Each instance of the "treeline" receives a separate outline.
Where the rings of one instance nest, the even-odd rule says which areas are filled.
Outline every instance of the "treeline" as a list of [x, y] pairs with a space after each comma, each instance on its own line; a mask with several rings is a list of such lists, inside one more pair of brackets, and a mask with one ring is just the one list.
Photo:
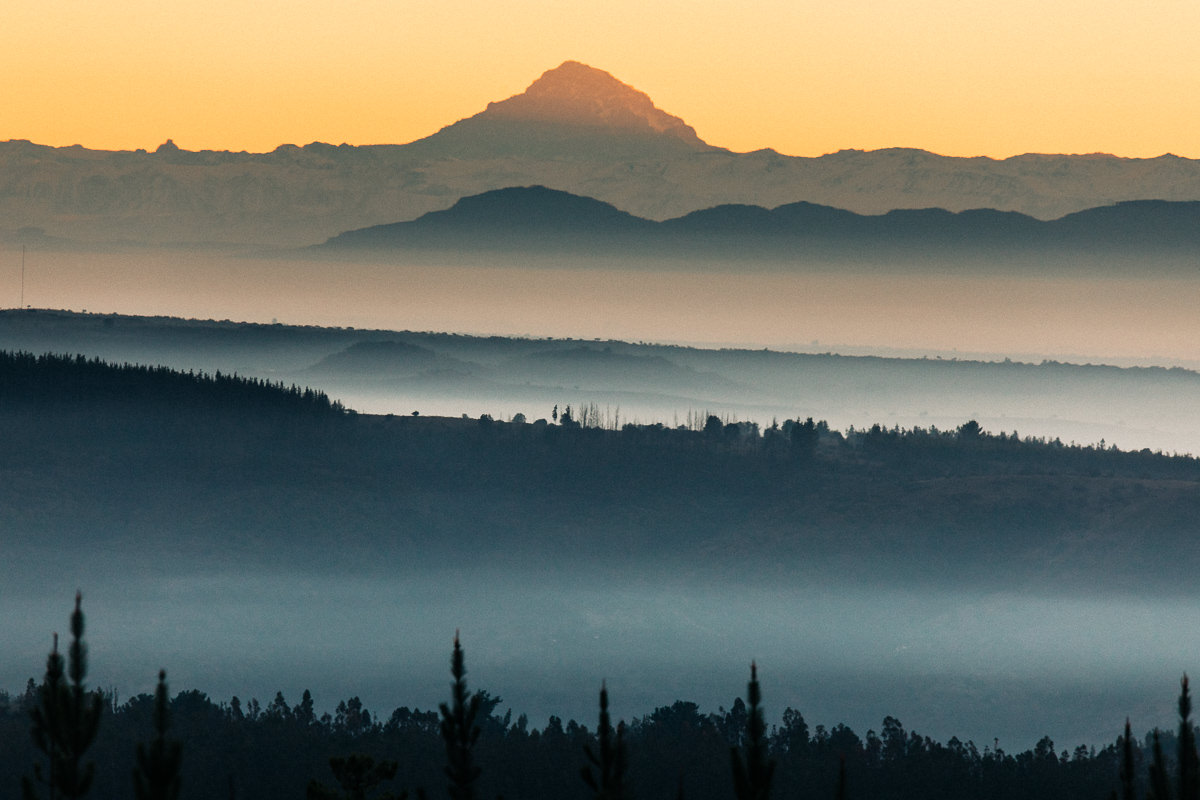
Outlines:
[[[328, 758], [367, 754], [377, 763], [396, 760], [397, 772], [383, 787], [396, 790], [424, 788], [431, 798], [443, 797], [445, 755], [438, 710], [403, 707], [377, 715], [355, 698], [340, 701], [334, 714], [313, 715], [313, 698], [217, 702], [195, 690], [177, 693], [170, 701], [170, 736], [183, 743], [182, 796], [196, 800], [238, 798], [302, 798], [311, 779], [335, 787]], [[769, 726], [767, 755], [775, 764], [771, 797], [833, 800], [843, 759], [848, 798], [1023, 800], [1102, 800], [1116, 784], [1120, 757], [1115, 745], [1058, 751], [1048, 738], [1034, 749], [1014, 754], [953, 739], [944, 744], [910, 731], [888, 716], [879, 730], [860, 734], [843, 725], [808, 727], [800, 713], [786, 708], [783, 723]], [[625, 781], [630, 798], [677, 798], [680, 782], [688, 800], [732, 800], [730, 747], [745, 744], [746, 705], [735, 699], [731, 708], [705, 714], [694, 702], [678, 701], [626, 722], [623, 735], [628, 766]], [[598, 749], [595, 720], [581, 722], [553, 717], [541, 725], [493, 711], [500, 699], [481, 691], [484, 701], [472, 762], [480, 768], [477, 796], [534, 800], [584, 800], [591, 795], [579, 772], [589, 763], [584, 748]], [[88, 797], [103, 800], [131, 797], [130, 772], [137, 744], [149, 739], [153, 730], [154, 696], [141, 695], [116, 703], [108, 695], [97, 738], [86, 757], [97, 765], [94, 787]], [[31, 746], [28, 695], [13, 696], [0, 724], [0, 796], [17, 797], [21, 779], [42, 756]], [[1139, 762], [1148, 761], [1148, 745], [1137, 744]]]
[[764, 469], [781, 476], [797, 468], [808, 473], [825, 470], [892, 472], [915, 476], [1038, 474], [1200, 480], [1200, 461], [1193, 457], [1148, 450], [1125, 451], [1104, 442], [1084, 444], [1006, 432], [987, 432], [973, 419], [953, 429], [884, 427], [880, 425], [842, 431], [831, 429], [826, 421], [800, 417], [762, 426], [755, 422], [692, 413], [679, 425], [625, 423], [617, 427], [605, 427], [612, 415], [585, 404], [578, 409], [554, 407], [551, 420], [539, 419], [529, 424], [522, 413], [511, 422], [500, 422], [485, 414], [477, 420], [478, 431], [471, 431], [469, 425], [420, 427], [420, 419], [393, 418], [409, 435], [422, 438], [435, 430], [452, 449], [455, 434], [473, 439], [484, 449], [497, 440], [527, 445], [541, 443], [591, 456], [592, 451], [618, 449], [633, 459], [650, 458], [645, 451], [653, 449], [666, 460], [681, 452], [694, 456], [697, 464], [707, 460], [757, 471]]
[[[157, 790], [136, 797], [186, 797], [191, 799], [373, 797], [384, 790], [437, 798], [445, 788], [452, 799], [504, 797], [534, 800], [673, 798], [720, 800], [779, 797], [980, 800], [1098, 800], [1121, 785], [1125, 799], [1151, 792], [1159, 800], [1193, 798], [1195, 736], [1185, 678], [1178, 738], [1155, 731], [1139, 744], [1127, 733], [1110, 746], [1059, 751], [1048, 736], [1020, 754], [952, 739], [944, 744], [907, 730], [892, 716], [862, 736], [843, 725], [810, 728], [800, 711], [785, 709], [780, 724], [766, 727], [754, 667], [745, 697], [714, 713], [702, 713], [694, 703], [679, 701], [627, 722], [613, 723], [607, 711], [607, 692], [601, 688], [599, 721], [596, 727], [552, 717], [541, 729], [498, 709], [502, 698], [467, 689], [464, 653], [455, 639], [450, 699], [437, 710], [398, 708], [385, 718], [370, 712], [357, 697], [340, 702], [334, 714], [318, 713], [308, 692], [293, 706], [278, 692], [270, 703], [214, 702], [199, 691], [184, 691], [169, 700], [162, 674], [156, 696], [142, 694], [120, 703], [115, 695], [87, 689], [83, 621], [77, 600], [66, 659], [54, 647], [41, 685], [31, 679], [22, 695], [0, 697], [0, 793], [13, 797], [24, 783], [24, 797], [84, 797], [105, 800], [134, 797], [134, 784]], [[1162, 794], [1178, 767], [1181, 791]], [[1163, 753], [1179, 753], [1172, 765]]]
[[[5, 447], [4, 481], [0, 481], [0, 527], [7, 531], [6, 547], [139, 547], [186, 553], [201, 562], [240, 558], [247, 563], [328, 568], [335, 563], [359, 569], [420, 569], [453, 558], [493, 559], [524, 551], [576, 564], [580, 546], [620, 574], [649, 564], [731, 576], [742, 570], [781, 580], [823, 574], [834, 563], [846, 579], [946, 582], [1002, 587], [1065, 586], [1171, 590], [1200, 569], [1193, 533], [1200, 506], [1200, 461], [1193, 458], [1035, 440], [1012, 433], [989, 433], [968, 421], [954, 430], [873, 428], [841, 432], [806, 416], [766, 426], [708, 415], [689, 426], [623, 424], [616, 430], [590, 426], [592, 410], [528, 421], [339, 413], [251, 413], [252, 403], [231, 404], [209, 414], [186, 402], [149, 406], [66, 393], [53, 402], [0, 402], [0, 441]], [[162, 370], [164, 377], [203, 392], [199, 379]], [[292, 399], [306, 410], [303, 393], [274, 392], [271, 403]], [[11, 360], [36, 369], [40, 360], [28, 356]], [[51, 373], [60, 360], [41, 359]], [[84, 361], [83, 370], [110, 368]]]
[[343, 406], [320, 391], [218, 372], [212, 374], [178, 371], [165, 367], [128, 364], [110, 364], [98, 358], [0, 351], [0, 404], [11, 407], [76, 405], [82, 402], [99, 406], [120, 405], [176, 411], [183, 413], [221, 410], [242, 413], [280, 412], [326, 415], [343, 413]]
[[[652, 458], [646, 451], [656, 449], [669, 461], [681, 451], [699, 462], [713, 458], [728, 463], [730, 455], [742, 468], [757, 460], [777, 472], [783, 464], [820, 464], [830, 467], [857, 465], [931, 474], [1042, 472], [1157, 478], [1200, 479], [1200, 460], [1149, 451], [1124, 452], [1103, 443], [1084, 445], [1005, 432], [987, 433], [973, 419], [952, 430], [874, 426], [842, 432], [830, 429], [826, 422], [800, 417], [766, 425], [691, 411], [680, 425], [620, 423], [620, 415], [587, 403], [576, 406], [554, 407], [546, 419], [527, 422], [524, 414], [502, 423], [485, 414], [477, 422], [396, 417], [388, 416], [357, 426], [340, 426], [335, 434], [347, 443], [360, 444], [360, 434], [369, 428], [371, 436], [382, 434], [400, 448], [413, 439], [451, 455], [464, 447], [490, 450], [497, 444], [527, 448], [546, 445], [587, 456], [598, 447], [621, 452], [633, 459]], [[331, 418], [352, 414], [321, 391], [219, 372], [206, 374], [145, 365], [108, 363], [98, 358], [0, 351], [0, 409], [48, 416], [56, 413], [123, 414], [122, 409], [186, 420], [186, 415], [216, 412], [233, 417], [271, 413]]]

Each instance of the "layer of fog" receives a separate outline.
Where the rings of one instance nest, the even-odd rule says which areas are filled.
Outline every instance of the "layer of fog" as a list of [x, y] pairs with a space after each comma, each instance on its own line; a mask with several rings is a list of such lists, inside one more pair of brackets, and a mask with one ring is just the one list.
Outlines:
[[[33, 307], [382, 329], [715, 344], [826, 352], [902, 354], [943, 358], [981, 352], [989, 357], [1194, 366], [1200, 323], [1194, 313], [1200, 278], [1142, 274], [1140, 263], [1121, 276], [1109, 265], [1095, 277], [1069, 270], [1043, 276], [1024, 267], [1017, 272], [966, 270], [955, 274], [948, 265], [900, 275], [866, 264], [861, 270], [806, 264], [802, 273], [732, 266], [688, 272], [682, 263], [616, 264], [599, 258], [582, 265], [540, 258], [536, 267], [460, 265], [444, 258], [438, 263], [391, 263], [243, 257], [235, 254], [134, 250], [122, 253], [30, 252], [25, 258], [24, 301]], [[886, 384], [868, 395], [803, 398], [803, 402], [769, 402], [733, 392], [727, 399], [624, 394], [570, 386], [490, 393], [443, 391], [436, 386], [392, 385], [383, 389], [311, 377], [295, 363], [281, 365], [273, 377], [314, 384], [362, 412], [509, 417], [519, 412], [531, 419], [548, 416], [553, 405], [595, 403], [626, 421], [675, 423], [689, 413], [710, 412], [764, 424], [798, 415], [827, 419], [835, 428], [872, 425], [953, 428], [973, 417], [991, 431], [1170, 452], [1200, 452], [1200, 417], [1164, 396], [1148, 404], [1114, 404], [1116, 397], [943, 397], [900, 402]], [[2, 252], [0, 296], [20, 297], [20, 252]], [[237, 369], [236, 364], [176, 363], [182, 368]]]
[[[1130, 264], [1124, 275], [1052, 274], [954, 273], [945, 265], [927, 272], [896, 274], [876, 269], [805, 265], [803, 272], [758, 271], [752, 266], [728, 263], [726, 271], [688, 272], [683, 264], [562, 263], [542, 259], [536, 269], [511, 264], [497, 267], [259, 258], [180, 251], [133, 250], [126, 252], [28, 252], [22, 298], [34, 307], [250, 321], [509, 335], [593, 338], [787, 348], [824, 348], [819, 344], [940, 355], [954, 352], [1136, 360], [1163, 364], [1194, 363], [1200, 276], [1148, 275], [1141, 264]], [[20, 251], [0, 250], [0, 306], [17, 306], [20, 296]]]
[[550, 418], [554, 406], [580, 408], [582, 404], [596, 403], [602, 424], [625, 423], [678, 425], [699, 424], [710, 412], [727, 421], [750, 420], [764, 427], [787, 419], [808, 417], [828, 422], [833, 430], [866, 429], [875, 424], [905, 429], [934, 427], [951, 432], [970, 419], [978, 420], [985, 431], [1062, 441], [1069, 444], [1114, 446], [1126, 451], [1149, 450], [1192, 455], [1200, 453], [1200, 414], [1191, 407], [1177, 414], [1156, 416], [1150, 408], [1136, 414], [1114, 413], [1103, 397], [1065, 412], [1057, 403], [1049, 410], [1035, 397], [1016, 408], [1001, 398], [950, 399], [932, 411], [888, 401], [886, 395], [870, 398], [856, 395], [849, 403], [826, 397], [821, 403], [802, 402], [766, 405], [752, 402], [671, 402], [663, 399], [569, 389], [527, 392], [521, 400], [496, 396], [465, 396], [414, 391], [397, 388], [387, 392], [344, 390], [336, 385], [321, 384], [351, 408], [371, 414], [406, 414], [416, 411], [425, 415], [478, 417], [485, 414], [507, 421], [519, 413], [530, 421]]
[[354, 694], [384, 719], [399, 705], [432, 709], [447, 696], [449, 649], [455, 629], [461, 629], [472, 685], [504, 697], [504, 705], [541, 727], [551, 714], [592, 724], [599, 681], [608, 680], [616, 713], [628, 719], [683, 698], [713, 712], [743, 695], [750, 659], [757, 659], [772, 720], [788, 705], [802, 711], [811, 725], [846, 723], [862, 735], [890, 713], [911, 729], [944, 741], [953, 736], [1016, 751], [1049, 734], [1061, 747], [1112, 742], [1128, 714], [1138, 730], [1169, 724], [1179, 674], [1195, 667], [1198, 638], [1193, 624], [1200, 600], [1080, 599], [960, 592], [910, 593], [852, 585], [696, 586], [650, 574], [604, 585], [533, 568], [515, 572], [454, 572], [390, 579], [237, 572], [121, 576], [89, 568], [80, 576], [69, 567], [40, 587], [9, 586], [0, 623], [0, 687], [19, 691], [28, 677], [40, 677], [52, 630], [63, 631], [77, 580], [84, 583], [93, 684], [127, 695], [151, 690], [158, 667], [167, 668], [174, 688], [197, 688], [220, 700], [255, 697], [265, 704], [280, 690], [293, 704], [307, 687], [326, 711]]
[[[1022, 749], [1049, 733], [1060, 747], [1112, 741], [1127, 714], [1138, 730], [1169, 723], [1179, 673], [1194, 668], [1196, 600], [1060, 598], [941, 591], [912, 595], [863, 587], [806, 585], [752, 590], [681, 584], [660, 576], [595, 587], [549, 571], [472, 572], [373, 580], [233, 570], [206, 574], [129, 572], [118, 557], [92, 557], [85, 569], [61, 568], [52, 580], [9, 554], [3, 577], [0, 686], [14, 692], [41, 673], [51, 630], [63, 631], [75, 587], [86, 590], [93, 682], [127, 694], [150, 690], [158, 667], [166, 667], [176, 688], [199, 688], [217, 698], [256, 696], [265, 703], [280, 689], [293, 704], [307, 687], [326, 710], [353, 693], [383, 716], [400, 704], [428, 708], [445, 698], [450, 639], [462, 628], [473, 686], [488, 688], [540, 726], [550, 713], [591, 723], [598, 682], [608, 679], [618, 716], [632, 716], [684, 697], [712, 711], [743, 692], [749, 659], [759, 659], [772, 718], [788, 705], [801, 709], [811, 724], [846, 722], [862, 735], [889, 713], [923, 734]], [[34, 307], [356, 327], [790, 347], [814, 341], [918, 353], [1085, 354], [1092, 360], [1193, 363], [1200, 321], [1194, 312], [1200, 280], [1177, 277], [1009, 277], [980, 274], [696, 273], [670, 269], [475, 268], [272, 260], [144, 251], [100, 254], [28, 253], [23, 302]], [[1200, 424], [1181, 432], [1178, 420], [1150, 420], [1144, 435], [1127, 439], [1085, 420], [1051, 420], [996, 411], [985, 428], [1200, 452]], [[456, 413], [546, 416], [550, 402], [489, 404], [432, 396], [394, 396], [382, 410]], [[959, 424], [961, 416], [912, 416], [895, 409], [808, 410], [835, 424]], [[19, 252], [0, 252], [0, 305], [17, 305], [19, 296]], [[645, 417], [681, 415], [688, 409], [646, 405]], [[638, 417], [637, 408], [622, 404], [624, 418]]]

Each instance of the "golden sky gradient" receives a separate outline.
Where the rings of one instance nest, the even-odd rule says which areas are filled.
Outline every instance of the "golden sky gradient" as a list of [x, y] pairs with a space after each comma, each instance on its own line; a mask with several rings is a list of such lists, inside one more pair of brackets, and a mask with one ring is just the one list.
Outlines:
[[523, 89], [544, 71], [570, 58], [589, 63], [648, 93], [660, 108], [684, 118], [708, 142], [742, 152], [768, 146], [792, 155], [817, 155], [845, 148], [919, 147], [947, 155], [1004, 157], [1025, 152], [1105, 152], [1146, 158], [1168, 152], [1200, 158], [1200, 4], [1192, 0], [845, 0], [838, 2], [692, 0], [576, 2], [560, 0], [338, 0], [180, 2], [176, 0], [5, 0], [0, 35], [0, 138], [109, 149], [153, 148], [169, 137], [185, 149], [269, 150], [282, 143], [402, 143], [421, 137]]

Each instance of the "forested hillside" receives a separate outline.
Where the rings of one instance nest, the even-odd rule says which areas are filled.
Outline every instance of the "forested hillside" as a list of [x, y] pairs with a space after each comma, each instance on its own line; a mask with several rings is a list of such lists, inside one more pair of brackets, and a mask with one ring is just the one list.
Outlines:
[[113, 365], [96, 358], [47, 354], [41, 355], [0, 351], [0, 402], [8, 411], [26, 406], [30, 411], [44, 412], [48, 409], [86, 409], [119, 413], [136, 411], [183, 415], [222, 410], [243, 414], [305, 412], [316, 416], [342, 413], [342, 407], [322, 392], [229, 374], [182, 373], [166, 367], [128, 364]]
[[[13, 545], [141, 540], [200, 554], [211, 551], [291, 562], [386, 564], [402, 555], [408, 565], [449, 557], [514, 559], [527, 552], [587, 555], [599, 571], [634, 559], [661, 558], [700, 572], [732, 573], [753, 568], [769, 576], [802, 573], [832, 561], [869, 580], [993, 581], [1019, 584], [1052, 581], [1087, 585], [1101, 575], [1110, 586], [1168, 586], [1200, 566], [1189, 543], [1200, 506], [1200, 461], [990, 434], [971, 421], [954, 431], [882, 429], [834, 431], [819, 422], [792, 420], [761, 430], [754, 424], [695, 419], [677, 428], [626, 424], [619, 430], [602, 429], [596, 408], [564, 409], [558, 422], [345, 415], [323, 395], [222, 376], [206, 378], [72, 359], [5, 356], [0, 418], [9, 456], [4, 463], [0, 510]], [[73, 487], [70, 503], [63, 502], [63, 486]]]

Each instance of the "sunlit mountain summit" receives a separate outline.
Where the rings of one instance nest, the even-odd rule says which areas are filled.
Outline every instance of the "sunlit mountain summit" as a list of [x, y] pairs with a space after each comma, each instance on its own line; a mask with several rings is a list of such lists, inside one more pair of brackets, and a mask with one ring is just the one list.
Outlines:
[[483, 146], [495, 153], [524, 154], [544, 153], [547, 146], [557, 150], [557, 155], [568, 154], [601, 159], [616, 150], [653, 147], [687, 151], [714, 150], [684, 120], [658, 108], [647, 94], [619, 80], [609, 73], [576, 61], [568, 61], [542, 74], [524, 92], [487, 105], [484, 111], [448, 126], [418, 143], [437, 149], [466, 149], [473, 152]]
[[490, 103], [485, 111], [472, 119], [506, 119], [597, 126], [632, 132], [666, 134], [695, 147], [707, 146], [683, 120], [656, 107], [648, 95], [618, 80], [609, 73], [575, 61], [566, 61], [561, 65], [544, 73], [522, 93], [502, 101]]

